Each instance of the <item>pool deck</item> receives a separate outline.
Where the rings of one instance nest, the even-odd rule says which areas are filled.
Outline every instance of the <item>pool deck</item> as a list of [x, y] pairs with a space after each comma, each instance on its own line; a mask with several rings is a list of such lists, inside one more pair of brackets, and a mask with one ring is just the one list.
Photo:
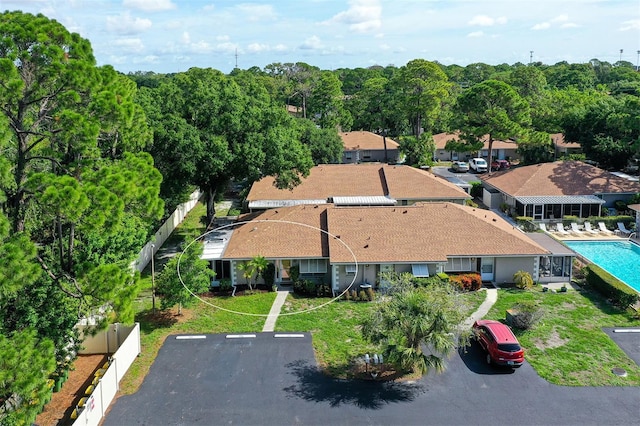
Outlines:
[[[586, 232], [584, 232], [581, 234], [570, 233], [569, 235], [561, 234], [557, 232], [547, 232], [547, 234], [551, 236], [560, 241], [624, 241], [629, 240], [629, 237], [618, 233], [612, 235], [600, 232], [597, 234], [593, 234]], [[639, 244], [640, 244], [640, 238], [634, 236], [631, 240]]]

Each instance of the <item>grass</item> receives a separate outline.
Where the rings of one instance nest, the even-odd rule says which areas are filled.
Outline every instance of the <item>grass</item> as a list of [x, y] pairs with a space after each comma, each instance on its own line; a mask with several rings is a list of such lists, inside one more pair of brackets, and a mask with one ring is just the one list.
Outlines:
[[[330, 300], [325, 298], [311, 299], [290, 295], [284, 305], [276, 324], [276, 331], [295, 331], [312, 333], [312, 340], [317, 362], [330, 375], [341, 378], [348, 378], [350, 366], [355, 359], [366, 354], [381, 353], [381, 348], [364, 340], [360, 331], [360, 323], [375, 309], [376, 303], [340, 301], [335, 302], [321, 308], [300, 314], [290, 315], [285, 314], [304, 311], [318, 306]], [[461, 295], [464, 301], [466, 314], [472, 313], [485, 300], [485, 292], [472, 292]]]
[[[526, 358], [541, 377], [554, 384], [572, 386], [640, 386], [640, 368], [601, 329], [605, 327], [619, 327], [640, 326], [640, 321], [628, 312], [619, 310], [609, 304], [598, 295], [588, 291], [560, 293], [542, 292], [538, 289], [527, 291], [511, 289], [499, 291], [498, 300], [486, 317], [492, 319], [504, 319], [506, 310], [523, 300], [535, 300], [543, 311], [543, 317], [533, 328], [527, 331], [514, 330], [526, 352]], [[625, 369], [629, 375], [625, 378], [618, 377], [610, 371], [616, 367]]]

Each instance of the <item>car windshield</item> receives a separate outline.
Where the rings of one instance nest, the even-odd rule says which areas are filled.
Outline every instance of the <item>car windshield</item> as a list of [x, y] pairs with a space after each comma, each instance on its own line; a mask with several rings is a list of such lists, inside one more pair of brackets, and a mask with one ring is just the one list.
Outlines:
[[486, 164], [485, 160], [481, 159], [477, 159], [476, 162], [477, 164], [482, 165], [486, 165]]
[[521, 350], [521, 348], [519, 344], [511, 343], [509, 344], [499, 344], [497, 348], [501, 351], [508, 352], [516, 352]]

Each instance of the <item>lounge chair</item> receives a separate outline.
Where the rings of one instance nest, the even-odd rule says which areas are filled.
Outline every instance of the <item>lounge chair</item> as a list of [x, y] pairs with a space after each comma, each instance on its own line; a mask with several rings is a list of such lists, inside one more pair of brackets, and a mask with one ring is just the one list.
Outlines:
[[556, 225], [557, 233], [561, 234], [562, 235], [569, 235], [569, 232], [566, 231], [563, 226], [562, 223], [557, 223]]
[[600, 231], [604, 233], [609, 235], [613, 235], [614, 233], [613, 231], [609, 230], [604, 222], [598, 222], [598, 226]]
[[539, 227], [543, 232], [548, 233], [549, 233], [549, 231], [546, 227], [546, 224], [544, 223], [539, 223]]
[[585, 222], [584, 225], [586, 232], [587, 232], [594, 235], [598, 235], [599, 233], [599, 231], [593, 228], [592, 227], [590, 222]]
[[578, 224], [574, 222], [572, 222], [571, 225], [571, 232], [572, 232], [577, 235], [581, 235], [584, 234], [584, 231], [583, 231], [578, 228]]
[[623, 222], [619, 222], [617, 223], [618, 229], [622, 234], [629, 236], [632, 232], [633, 231], [628, 230], [625, 226]]

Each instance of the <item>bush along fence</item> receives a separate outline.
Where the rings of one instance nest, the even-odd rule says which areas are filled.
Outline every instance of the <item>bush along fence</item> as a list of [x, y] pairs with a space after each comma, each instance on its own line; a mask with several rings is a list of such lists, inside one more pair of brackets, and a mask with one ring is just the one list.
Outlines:
[[612, 301], [616, 305], [622, 308], [626, 308], [636, 303], [640, 300], [639, 295], [637, 292], [615, 277], [596, 265], [591, 264], [586, 267], [586, 281], [588, 285]]

